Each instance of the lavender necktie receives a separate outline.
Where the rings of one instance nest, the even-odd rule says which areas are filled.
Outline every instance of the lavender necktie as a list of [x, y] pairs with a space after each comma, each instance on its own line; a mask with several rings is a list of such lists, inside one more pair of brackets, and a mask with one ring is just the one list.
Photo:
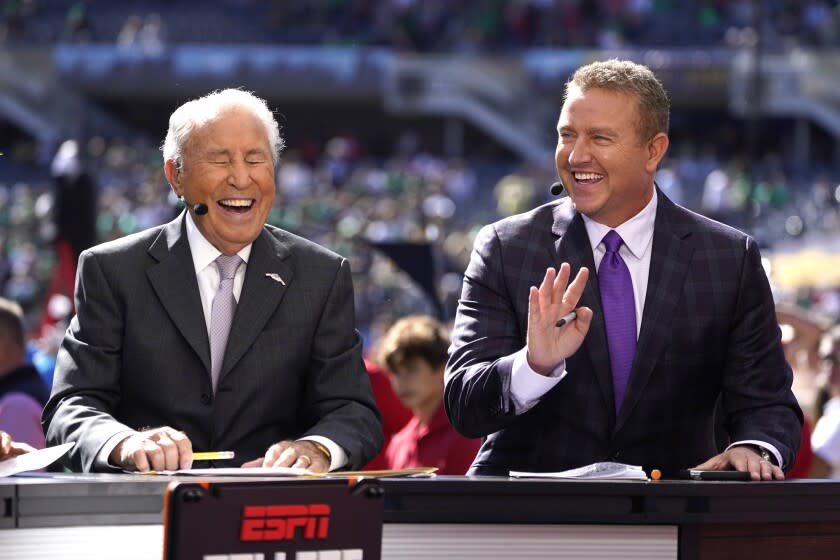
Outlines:
[[620, 411], [637, 344], [636, 316], [632, 280], [627, 266], [618, 251], [624, 241], [615, 230], [610, 230], [602, 240], [606, 250], [597, 273], [606, 329], [608, 347], [613, 376], [616, 415]]
[[211, 366], [211, 375], [212, 387], [215, 394], [229, 334], [236, 306], [236, 302], [233, 292], [234, 277], [237, 270], [243, 261], [238, 255], [220, 255], [215, 262], [219, 271], [220, 279], [219, 288], [212, 302], [210, 332]]

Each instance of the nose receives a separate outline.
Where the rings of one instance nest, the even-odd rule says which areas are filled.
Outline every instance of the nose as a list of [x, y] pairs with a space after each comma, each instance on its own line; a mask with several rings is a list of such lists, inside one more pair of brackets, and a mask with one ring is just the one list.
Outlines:
[[230, 185], [238, 189], [245, 188], [250, 183], [251, 177], [248, 163], [243, 160], [235, 160], [230, 165], [230, 171], [228, 181]]
[[572, 167], [589, 162], [591, 158], [591, 154], [588, 143], [585, 139], [579, 138], [568, 148], [568, 162]]

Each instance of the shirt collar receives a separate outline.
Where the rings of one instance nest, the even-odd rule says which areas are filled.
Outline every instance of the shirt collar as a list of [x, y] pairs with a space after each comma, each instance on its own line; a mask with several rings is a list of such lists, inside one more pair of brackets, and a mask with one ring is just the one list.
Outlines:
[[655, 188], [652, 198], [640, 212], [625, 222], [614, 228], [601, 224], [582, 214], [583, 219], [593, 252], [600, 245], [603, 238], [610, 230], [615, 229], [621, 237], [626, 247], [636, 259], [640, 259], [649, 246], [652, 238], [656, 214], [658, 196]]
[[[186, 215], [186, 227], [188, 240], [196, 273], [198, 273], [213, 263], [222, 253], [206, 239], [198, 229], [191, 214], [187, 210]], [[253, 244], [251, 242], [237, 253], [247, 265]]]

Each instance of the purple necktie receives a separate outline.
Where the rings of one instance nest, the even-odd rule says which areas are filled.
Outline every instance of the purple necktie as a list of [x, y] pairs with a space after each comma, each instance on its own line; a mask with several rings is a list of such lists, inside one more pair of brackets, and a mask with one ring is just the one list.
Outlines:
[[606, 250], [597, 273], [607, 336], [607, 340], [613, 378], [616, 415], [620, 411], [636, 348], [637, 338], [635, 306], [632, 280], [626, 264], [618, 252], [624, 241], [615, 230], [610, 230], [602, 240]]
[[212, 303], [210, 333], [211, 363], [211, 377], [212, 387], [215, 394], [229, 334], [236, 306], [233, 290], [234, 278], [237, 270], [243, 261], [237, 254], [229, 256], [221, 255], [215, 261], [220, 277], [220, 284]]

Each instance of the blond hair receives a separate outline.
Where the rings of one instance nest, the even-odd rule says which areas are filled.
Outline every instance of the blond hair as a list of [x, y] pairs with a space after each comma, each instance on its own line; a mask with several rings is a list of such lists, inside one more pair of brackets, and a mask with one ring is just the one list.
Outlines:
[[583, 92], [591, 88], [600, 88], [632, 95], [638, 100], [640, 122], [636, 124], [642, 142], [647, 142], [659, 133], [668, 133], [670, 102], [662, 84], [648, 67], [626, 60], [611, 59], [604, 61], [598, 61], [578, 68], [566, 85], [564, 93], [564, 104], [572, 86]]

